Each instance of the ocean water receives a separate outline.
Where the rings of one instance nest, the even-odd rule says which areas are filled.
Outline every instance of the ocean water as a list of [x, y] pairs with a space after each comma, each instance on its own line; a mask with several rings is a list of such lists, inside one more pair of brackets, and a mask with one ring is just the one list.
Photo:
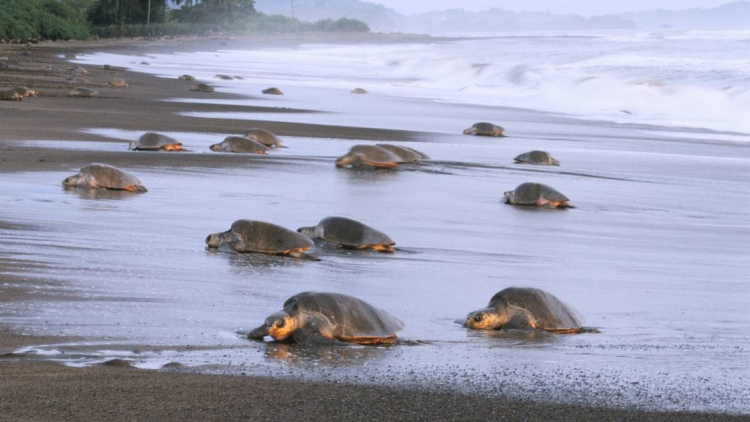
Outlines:
[[[121, 66], [170, 78], [189, 72], [224, 91], [248, 95], [247, 99], [203, 101], [326, 111], [322, 113], [190, 113], [191, 117], [245, 118], [249, 127], [280, 121], [412, 130], [409, 145], [430, 155], [433, 160], [394, 171], [353, 171], [333, 168], [333, 160], [355, 144], [375, 141], [281, 135], [287, 148], [248, 158], [245, 165], [165, 168], [141, 165], [129, 167], [150, 190], [145, 195], [63, 190], [59, 181], [77, 170], [16, 174], [4, 181], [0, 222], [0, 251], [7, 288], [20, 276], [36, 287], [36, 300], [3, 304], [2, 319], [31, 334], [64, 334], [84, 340], [30, 347], [18, 353], [85, 366], [118, 356], [147, 369], [175, 361], [199, 371], [417, 387], [443, 391], [652, 409], [750, 413], [750, 282], [748, 278], [750, 169], [749, 129], [733, 112], [747, 111], [747, 81], [732, 46], [747, 44], [746, 32], [662, 32], [462, 39], [423, 44], [365, 45], [302, 45], [297, 48], [220, 51], [135, 57], [100, 53], [79, 57], [78, 62]], [[294, 294], [308, 289], [352, 294], [396, 315], [407, 324], [399, 337], [424, 343], [416, 346], [310, 348], [247, 341], [243, 336]], [[204, 238], [241, 218], [264, 220], [292, 228], [312, 225], [329, 214], [355, 218], [388, 233], [398, 243], [395, 254], [318, 250], [320, 262], [206, 251]], [[546, 289], [579, 311], [600, 334], [567, 335], [469, 332], [454, 321], [485, 305], [493, 294], [511, 285]], [[566, 194], [577, 208], [563, 211], [519, 208], [501, 204], [502, 193], [527, 180], [550, 184]], [[206, 133], [171, 133], [194, 152], [220, 163], [223, 155], [209, 152], [207, 146], [224, 138], [207, 124]], [[563, 165], [551, 169], [513, 164], [513, 156], [532, 149], [549, 150]], [[483, 119], [505, 126], [509, 138], [464, 137], [460, 131]], [[36, 143], [39, 147], [113, 150], [117, 143]], [[109, 128], [86, 129], [105, 138], [134, 139], [141, 134]], [[259, 95], [268, 86], [279, 86], [285, 96]], [[720, 114], [708, 100], [714, 95], [728, 107]], [[214, 74], [241, 75], [243, 80], [217, 81]], [[348, 94], [356, 85], [368, 89], [369, 95]]]

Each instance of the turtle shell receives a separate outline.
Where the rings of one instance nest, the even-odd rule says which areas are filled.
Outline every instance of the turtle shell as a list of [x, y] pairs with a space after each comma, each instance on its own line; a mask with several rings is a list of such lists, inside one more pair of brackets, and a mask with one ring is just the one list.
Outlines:
[[240, 136], [228, 136], [221, 143], [210, 146], [210, 149], [216, 151], [223, 151], [237, 153], [257, 153], [261, 154], [268, 150], [268, 147], [252, 139]]
[[121, 190], [136, 187], [136, 191], [143, 192], [147, 191], [142, 185], [139, 179], [131, 174], [113, 166], [105, 164], [93, 163], [80, 168], [79, 175], [91, 175], [96, 181], [99, 188]]
[[519, 311], [530, 314], [536, 328], [551, 331], [560, 331], [581, 329], [584, 320], [579, 313], [550, 293], [534, 288], [527, 288], [509, 287], [495, 294], [489, 302], [489, 307], [501, 310], [506, 309], [511, 314]]
[[153, 132], [147, 132], [140, 137], [132, 149], [143, 150], [159, 150], [173, 145], [178, 146], [183, 145], [174, 138], [165, 135]]
[[421, 159], [428, 159], [429, 157], [422, 153], [413, 149], [407, 147], [389, 144], [377, 144], [376, 146], [387, 150], [395, 154], [401, 158], [402, 162], [407, 162], [412, 163], [417, 162]]
[[234, 233], [238, 240], [234, 247], [237, 252], [257, 252], [273, 254], [308, 248], [313, 245], [312, 240], [301, 234], [277, 225], [261, 221], [245, 220], [238, 220], [233, 223], [230, 230]]
[[339, 339], [346, 338], [369, 337], [390, 337], [404, 328], [404, 324], [397, 318], [385, 311], [377, 308], [357, 298], [343, 294], [322, 292], [304, 292], [293, 296], [286, 300], [283, 306], [285, 311], [294, 316], [299, 316], [303, 321], [307, 316], [321, 318], [329, 324], [334, 336]]
[[214, 92], [214, 88], [206, 84], [202, 83], [198, 83], [198, 84], [189, 88], [190, 91], [207, 92]]
[[269, 87], [271, 88], [263, 89], [262, 92], [263, 94], [278, 95], [283, 95], [282, 91], [275, 87]]
[[491, 123], [485, 122], [476, 122], [471, 128], [464, 130], [463, 134], [472, 134], [482, 136], [503, 136], [504, 129], [501, 127]]
[[545, 198], [551, 201], [561, 202], [570, 200], [567, 197], [555, 189], [547, 185], [527, 182], [528, 183], [523, 183], [516, 187], [515, 191], [515, 199], [518, 204], [527, 204], [532, 205], [536, 203], [538, 199]]
[[256, 128], [252, 128], [245, 132], [244, 136], [248, 138], [252, 139], [268, 147], [281, 147], [282, 143], [281, 142], [276, 135], [266, 130]]
[[350, 247], [356, 247], [362, 245], [394, 245], [395, 243], [389, 236], [382, 232], [358, 221], [342, 217], [327, 217], [319, 222], [318, 227], [322, 228], [321, 238], [328, 241], [333, 242]]
[[556, 159], [555, 161], [548, 152], [539, 150], [534, 150], [521, 154], [514, 158], [514, 161], [521, 163], [536, 164], [559, 165]]
[[109, 85], [115, 87], [127, 87], [129, 86], [125, 80], [121, 78], [112, 78], [106, 83]]
[[346, 158], [353, 157], [357, 155], [361, 156], [361, 161], [366, 164], [378, 166], [379, 165], [395, 165], [401, 161], [400, 157], [392, 152], [377, 146], [369, 145], [354, 145], [347, 154], [337, 159], [337, 163], [339, 163], [346, 160]]
[[83, 97], [94, 97], [94, 96], [98, 95], [98, 91], [85, 87], [76, 87], [68, 93], [70, 96]]

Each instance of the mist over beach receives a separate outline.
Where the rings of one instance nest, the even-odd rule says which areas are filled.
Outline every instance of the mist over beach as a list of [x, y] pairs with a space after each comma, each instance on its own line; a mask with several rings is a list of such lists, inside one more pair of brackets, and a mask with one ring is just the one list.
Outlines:
[[[0, 92], [26, 85], [37, 94], [19, 101], [0, 101], [0, 328], [0, 370], [10, 387], [0, 394], [8, 420], [129, 420], [143, 418], [221, 420], [306, 417], [315, 420], [552, 419], [745, 420], [750, 414], [750, 364], [748, 256], [750, 173], [750, 60], [750, 27], [735, 18], [750, 2], [665, 4], [663, 9], [604, 10], [573, 2], [552, 11], [499, 6], [491, 10], [479, 2], [448, 6], [412, 4], [408, 11], [386, 2], [258, 2], [238, 2], [234, 14], [249, 13], [241, 33], [216, 33], [214, 23], [169, 22], [173, 12], [193, 19], [216, 2], [151, 5], [152, 31], [176, 32], [141, 38], [109, 37], [108, 31], [147, 32], [136, 20], [90, 27], [88, 42], [5, 37], [0, 47]], [[358, 297], [403, 321], [399, 345], [318, 345], [249, 340], [246, 336], [293, 295], [307, 291], [334, 292]], [[296, 231], [331, 215], [358, 220], [385, 233], [396, 242], [393, 253], [315, 245], [309, 250], [319, 261], [206, 247], [208, 234], [225, 232], [239, 219], [268, 222]], [[580, 314], [584, 326], [600, 333], [558, 334], [539, 329], [483, 331], [462, 326], [469, 312], [485, 307], [491, 297], [507, 287], [530, 287], [549, 292]], [[61, 182], [92, 162], [111, 165], [135, 175], [148, 192], [62, 187]], [[387, 143], [411, 148], [429, 157], [416, 163], [339, 168], [333, 164], [355, 146]], [[504, 194], [529, 181], [562, 191], [574, 209], [506, 205]], [[271, 131], [284, 145], [258, 154], [217, 153], [208, 147], [253, 128]], [[180, 141], [182, 152], [135, 150], [140, 136], [153, 131]], [[513, 158], [531, 150], [548, 151], [560, 166], [521, 164]], [[502, 126], [504, 138], [463, 134], [478, 121]], [[210, 29], [201, 35], [179, 34], [191, 25]], [[29, 397], [43, 397], [49, 405], [33, 407]], [[284, 95], [264, 94], [272, 86]]]

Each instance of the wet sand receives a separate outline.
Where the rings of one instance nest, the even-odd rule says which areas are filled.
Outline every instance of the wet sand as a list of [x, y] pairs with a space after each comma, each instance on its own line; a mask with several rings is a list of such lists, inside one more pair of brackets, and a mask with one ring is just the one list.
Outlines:
[[[440, 420], [453, 419], [492, 420], [496, 419], [603, 420], [643, 419], [654, 420], [714, 420], [744, 419], [726, 415], [671, 412], [654, 413], [635, 410], [523, 401], [511, 398], [439, 392], [335, 382], [328, 383], [249, 376], [197, 374], [188, 369], [163, 371], [115, 367], [68, 368], [20, 355], [5, 355], [0, 362], [3, 387], [0, 391], [0, 419], [17, 420], [163, 419], [168, 420], [287, 419], [298, 418], [353, 420]], [[0, 88], [24, 84], [41, 91], [40, 96], [21, 102], [0, 102], [0, 170], [4, 178], [13, 179], [20, 172], [60, 172], [92, 162], [105, 162], [118, 166], [223, 168], [248, 164], [243, 157], [205, 154], [183, 155], [164, 154], [134, 155], [128, 152], [34, 147], [34, 140], [112, 142], [112, 138], [79, 131], [85, 128], [99, 127], [133, 131], [149, 130], [227, 134], [242, 133], [252, 122], [245, 119], [199, 119], [176, 115], [178, 111], [248, 112], [248, 106], [189, 104], [157, 101], [169, 98], [205, 98], [205, 94], [187, 92], [190, 82], [163, 79], [126, 71], [114, 73], [89, 66], [91, 86], [100, 91], [100, 96], [92, 99], [64, 97], [71, 85], [64, 80], [70, 74], [33, 70], [45, 65], [66, 69], [70, 65], [53, 55], [111, 48], [143, 54], [153, 51], [198, 48], [173, 42], [149, 47], [140, 42], [130, 46], [49, 45], [33, 47], [31, 55], [21, 56], [18, 46], [0, 46], [0, 56], [8, 56], [16, 69], [0, 69]], [[284, 136], [409, 141], [430, 136], [425, 133], [384, 129], [367, 129], [293, 122], [277, 123], [263, 122], [265, 127]], [[50, 293], [39, 291], [40, 280], [34, 278], [33, 289], [24, 289], [24, 280], [35, 272], [28, 258], [15, 270], [11, 259], [1, 261], [4, 275], [3, 282], [14, 287], [2, 290], [1, 303], [40, 297], [50, 301]], [[0, 333], [0, 353], [10, 353], [22, 347], [73, 340], [25, 334], [23, 330], [5, 323]], [[132, 86], [125, 89], [105, 87], [104, 82], [111, 76], [124, 77]], [[34, 231], [33, 225], [21, 217], [20, 221], [0, 221], [0, 226]], [[225, 39], [202, 41], [200, 48], [227, 48]], [[293, 110], [256, 108], [252, 111], [283, 113]], [[45, 280], [54, 293], [60, 280]], [[215, 93], [212, 98], [233, 98], [230, 94]], [[296, 41], [284, 39], [272, 42], [291, 43]], [[20, 145], [15, 141], [32, 141]], [[72, 300], [68, 291], [65, 300]]]

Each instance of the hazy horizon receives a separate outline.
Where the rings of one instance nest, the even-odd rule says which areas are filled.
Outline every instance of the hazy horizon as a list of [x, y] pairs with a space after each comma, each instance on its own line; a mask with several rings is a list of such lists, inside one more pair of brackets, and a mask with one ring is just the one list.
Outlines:
[[523, 11], [548, 12], [564, 14], [569, 13], [577, 14], [588, 17], [596, 15], [622, 13], [657, 9], [680, 10], [695, 8], [712, 8], [734, 2], [730, 0], [632, 0], [626, 3], [598, 2], [587, 0], [528, 0], [522, 4], [512, 0], [464, 0], [460, 1], [452, 0], [413, 0], [406, 2], [399, 0], [364, 0], [371, 3], [380, 4], [403, 14], [411, 14], [450, 9], [463, 9], [469, 11], [480, 11], [492, 8], [499, 8], [511, 11]]

